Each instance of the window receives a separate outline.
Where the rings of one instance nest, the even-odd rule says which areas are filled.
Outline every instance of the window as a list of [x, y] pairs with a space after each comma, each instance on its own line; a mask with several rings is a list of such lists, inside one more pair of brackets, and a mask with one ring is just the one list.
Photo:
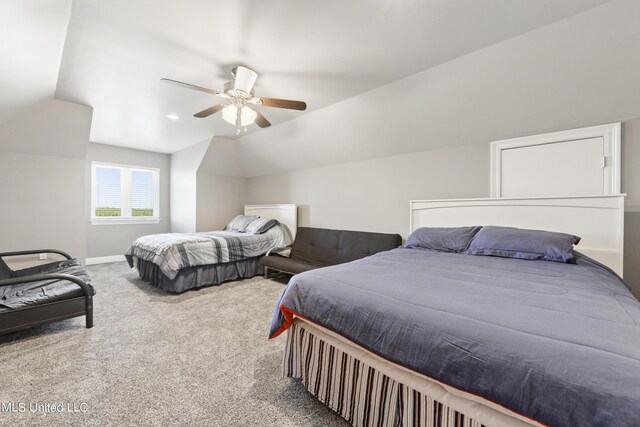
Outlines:
[[91, 222], [95, 224], [121, 224], [144, 223], [159, 223], [159, 169], [92, 162], [92, 189]]

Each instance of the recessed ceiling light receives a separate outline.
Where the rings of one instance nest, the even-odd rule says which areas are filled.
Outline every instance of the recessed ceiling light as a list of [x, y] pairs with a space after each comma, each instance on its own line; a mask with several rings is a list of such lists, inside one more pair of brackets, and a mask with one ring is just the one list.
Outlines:
[[181, 118], [178, 115], [174, 114], [168, 114], [164, 116], [167, 118], [173, 120], [178, 120]]

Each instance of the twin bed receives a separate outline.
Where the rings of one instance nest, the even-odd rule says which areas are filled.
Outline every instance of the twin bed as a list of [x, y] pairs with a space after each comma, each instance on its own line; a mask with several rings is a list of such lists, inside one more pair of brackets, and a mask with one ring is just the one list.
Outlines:
[[291, 245], [295, 237], [297, 226], [297, 210], [295, 204], [271, 204], [267, 205], [245, 205], [244, 216], [276, 220], [276, 224], [263, 232], [250, 232], [231, 229], [219, 231], [192, 233], [170, 233], [144, 236], [136, 240], [126, 252], [125, 256], [131, 267], [135, 267], [143, 280], [164, 291], [171, 292], [179, 292], [222, 283], [226, 281], [256, 276], [263, 271], [259, 260], [269, 249]]
[[[315, 270], [294, 276], [277, 304], [270, 332], [272, 338], [288, 330], [283, 370], [285, 376], [300, 379], [310, 392], [356, 426], [542, 426], [640, 426], [640, 304], [616, 273], [622, 273], [623, 196], [596, 197], [465, 200], [461, 201], [411, 201], [411, 232], [427, 227], [455, 227], [477, 224], [497, 224], [512, 227], [572, 233], [582, 237], [578, 251], [571, 250], [569, 263], [527, 258], [528, 252], [518, 253], [519, 258], [477, 255], [463, 250], [435, 250], [413, 244], [342, 265]], [[509, 242], [498, 239], [496, 252], [505, 255]], [[469, 249], [481, 232], [473, 229]]]

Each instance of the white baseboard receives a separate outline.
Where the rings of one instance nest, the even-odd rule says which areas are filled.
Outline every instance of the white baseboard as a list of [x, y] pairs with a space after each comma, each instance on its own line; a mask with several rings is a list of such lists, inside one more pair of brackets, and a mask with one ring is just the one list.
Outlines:
[[86, 258], [85, 265], [91, 265], [109, 263], [125, 261], [126, 260], [124, 255], [115, 255], [111, 256], [106, 256], [100, 257]]

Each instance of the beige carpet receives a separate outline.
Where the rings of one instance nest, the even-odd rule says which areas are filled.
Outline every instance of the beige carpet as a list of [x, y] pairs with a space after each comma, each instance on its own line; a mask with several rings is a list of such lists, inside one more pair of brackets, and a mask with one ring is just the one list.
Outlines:
[[[140, 281], [136, 273], [123, 262], [88, 267], [97, 291], [95, 299], [95, 325], [93, 329], [84, 329], [84, 318], [71, 319], [27, 331], [0, 337], [0, 364], [3, 374], [0, 380], [0, 425], [102, 425], [303, 426], [346, 426], [345, 421], [310, 395], [297, 381], [282, 378], [280, 368], [285, 337], [269, 341], [266, 337], [273, 309], [284, 288], [283, 281], [254, 278], [176, 295], [165, 294]], [[61, 406], [65, 413], [53, 412]]]

